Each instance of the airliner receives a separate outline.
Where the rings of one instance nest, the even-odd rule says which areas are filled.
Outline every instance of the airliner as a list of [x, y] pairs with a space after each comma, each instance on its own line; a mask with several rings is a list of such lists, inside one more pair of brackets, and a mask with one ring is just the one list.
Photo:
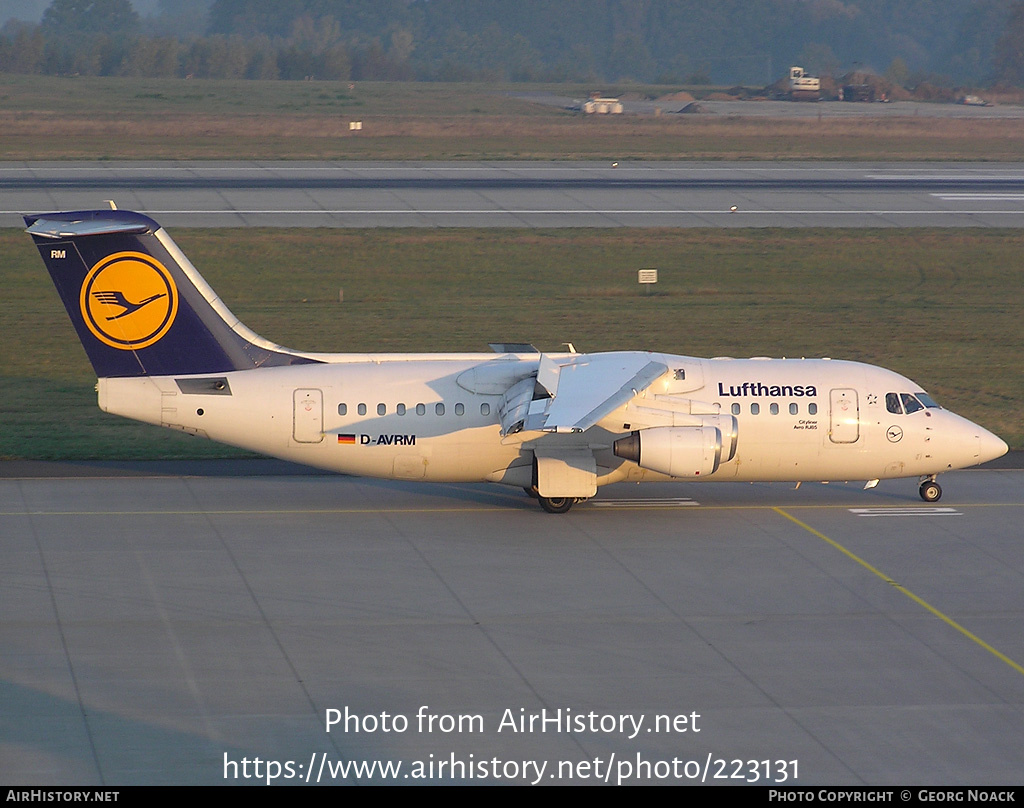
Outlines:
[[490, 352], [438, 354], [326, 354], [290, 350], [258, 336], [233, 315], [157, 221], [136, 212], [112, 209], [31, 215], [24, 218], [98, 377], [98, 403], [102, 410], [298, 463], [342, 473], [412, 481], [489, 482], [525, 489], [546, 512], [561, 513], [595, 495], [599, 486], [621, 481], [865, 481], [868, 488], [887, 478], [919, 478], [920, 498], [932, 503], [942, 496], [936, 475], [998, 458], [1008, 450], [1004, 440], [938, 405], [919, 385], [892, 371], [862, 363], [827, 359], [701, 358], [642, 351], [579, 353], [571, 346], [552, 354], [525, 344], [494, 343]]

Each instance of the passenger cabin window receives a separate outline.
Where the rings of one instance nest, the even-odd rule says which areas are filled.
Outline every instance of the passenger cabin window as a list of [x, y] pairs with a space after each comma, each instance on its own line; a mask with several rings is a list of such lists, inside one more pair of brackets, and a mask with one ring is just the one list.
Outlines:
[[731, 406], [731, 411], [733, 415], [739, 415], [741, 411], [741, 407], [739, 403], [733, 403]]
[[751, 415], [758, 415], [760, 411], [760, 407], [758, 403], [752, 403], [750, 409]]
[[437, 416], [443, 416], [445, 413], [445, 405], [442, 403], [437, 403], [435, 406], [435, 412]]
[[798, 404], [794, 403], [790, 403], [789, 408], [789, 413], [792, 415], [797, 415], [799, 410]]
[[377, 414], [380, 416], [385, 416], [387, 409], [385, 403], [379, 403], [377, 406]]
[[454, 410], [456, 415], [461, 417], [464, 413], [464, 405], [461, 403], [456, 403]]
[[347, 404], [341, 402], [338, 406], [338, 413], [341, 417], [347, 415]]
[[399, 403], [396, 409], [397, 415], [402, 416], [406, 415], [406, 405], [403, 403]]
[[416, 414], [420, 416], [425, 415], [426, 408], [424, 403], [418, 403], [416, 406]]
[[772, 403], [770, 406], [770, 413], [773, 415], [779, 415], [779, 407], [777, 403]]
[[365, 416], [367, 412], [367, 407], [365, 403], [359, 403], [357, 409], [357, 411], [360, 416]]
[[488, 416], [490, 412], [490, 408], [489, 403], [481, 403], [480, 410], [482, 416]]
[[818, 410], [816, 403], [810, 403], [808, 406], [808, 413], [811, 415], [816, 415]]

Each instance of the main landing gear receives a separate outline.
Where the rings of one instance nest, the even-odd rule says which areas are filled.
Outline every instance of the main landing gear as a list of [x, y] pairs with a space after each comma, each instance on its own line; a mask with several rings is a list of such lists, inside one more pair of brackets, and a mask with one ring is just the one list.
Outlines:
[[936, 482], [934, 474], [922, 481], [919, 490], [920, 497], [926, 502], [936, 502], [941, 498], [942, 492], [941, 486]]
[[577, 500], [572, 497], [546, 497], [538, 496], [539, 503], [546, 512], [555, 514], [559, 514], [568, 512]]
[[573, 497], [544, 497], [539, 495], [535, 488], [524, 488], [527, 494], [532, 498], [536, 499], [540, 505], [547, 513], [560, 514], [568, 512], [575, 503], [583, 500]]

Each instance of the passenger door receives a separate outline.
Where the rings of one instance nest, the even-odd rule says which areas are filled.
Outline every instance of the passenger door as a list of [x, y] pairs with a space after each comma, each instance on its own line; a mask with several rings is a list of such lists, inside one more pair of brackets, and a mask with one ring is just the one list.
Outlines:
[[321, 389], [296, 389], [293, 394], [293, 437], [296, 442], [309, 444], [322, 442], [324, 438], [323, 425], [323, 395]]
[[839, 444], [851, 444], [857, 442], [859, 438], [859, 403], [857, 391], [853, 389], [843, 388], [838, 388], [830, 390], [830, 424], [829, 435], [831, 442]]

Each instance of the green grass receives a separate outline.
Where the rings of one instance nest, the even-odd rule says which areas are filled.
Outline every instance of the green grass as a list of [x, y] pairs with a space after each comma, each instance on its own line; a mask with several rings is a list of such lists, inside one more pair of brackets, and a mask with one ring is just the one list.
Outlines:
[[[659, 86], [511, 85], [379, 82], [310, 82], [27, 76], [0, 74], [0, 151], [6, 160], [215, 159], [354, 160], [495, 160], [518, 159], [655, 160], [955, 160], [1024, 161], [1024, 120], [916, 117], [842, 117], [826, 111], [820, 119], [766, 119], [735, 115], [589, 116], [515, 97], [525, 91], [582, 99], [594, 88], [613, 95], [655, 98], [681, 87]], [[349, 123], [362, 120], [363, 130], [350, 132]]]
[[[1018, 288], [1024, 230], [682, 230], [660, 229], [558, 230], [372, 230], [177, 230], [172, 234], [233, 311], [263, 336], [293, 348], [330, 351], [479, 351], [490, 341], [528, 341], [550, 351], [571, 340], [579, 350], [647, 349], [701, 356], [833, 356], [883, 365], [913, 378], [945, 405], [995, 431], [1016, 447], [1024, 447], [1024, 377], [1018, 369], [1024, 343]], [[21, 231], [0, 231], [0, 280], [0, 458], [87, 459], [230, 456], [233, 452], [199, 440], [99, 413], [92, 388], [96, 380], [31, 242]], [[636, 269], [659, 267], [658, 293], [647, 297], [637, 289]]]
[[[114, 121], [128, 117], [158, 115], [182, 110], [198, 114], [243, 113], [257, 118], [282, 110], [307, 112], [322, 118], [354, 109], [370, 115], [458, 115], [501, 114], [522, 103], [508, 97], [508, 91], [557, 91], [586, 97], [587, 89], [579, 85], [528, 85], [468, 83], [359, 82], [351, 86], [345, 81], [270, 81], [112, 77], [57, 77], [0, 73], [0, 94], [5, 112], [104, 116]], [[550, 116], [551, 109], [523, 102], [518, 112], [539, 117]]]

